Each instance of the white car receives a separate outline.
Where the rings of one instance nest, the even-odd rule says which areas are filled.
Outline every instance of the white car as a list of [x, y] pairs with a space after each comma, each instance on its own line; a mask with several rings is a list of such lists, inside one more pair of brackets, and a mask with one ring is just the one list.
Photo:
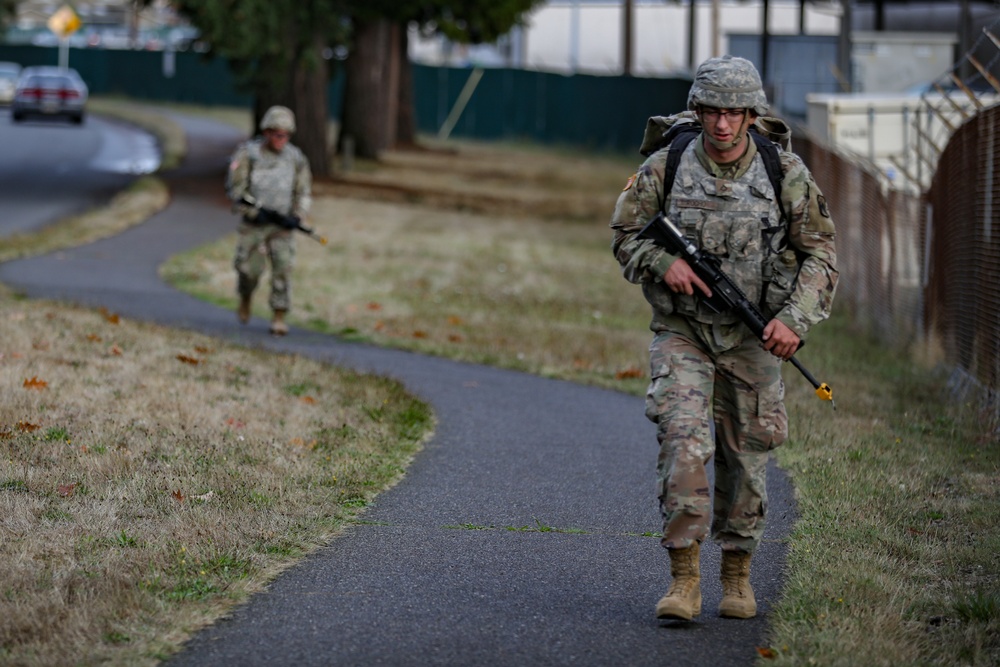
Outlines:
[[21, 72], [11, 107], [11, 117], [14, 122], [20, 122], [30, 115], [51, 117], [58, 116], [65, 117], [77, 124], [83, 123], [85, 115], [85, 108], [88, 98], [88, 87], [75, 69], [44, 66], [25, 67]]
[[22, 68], [19, 64], [11, 62], [0, 62], [0, 104], [6, 105], [11, 103], [14, 97], [16, 87], [16, 83]]

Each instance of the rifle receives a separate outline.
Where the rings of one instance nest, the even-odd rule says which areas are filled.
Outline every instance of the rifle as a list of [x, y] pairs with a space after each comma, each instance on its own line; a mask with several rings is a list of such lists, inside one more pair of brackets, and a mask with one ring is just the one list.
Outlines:
[[327, 245], [327, 239], [319, 234], [312, 228], [304, 225], [298, 216], [290, 215], [284, 215], [273, 209], [267, 208], [259, 205], [253, 197], [249, 195], [243, 195], [239, 202], [257, 209], [257, 217], [255, 220], [258, 224], [271, 223], [281, 226], [287, 229], [301, 231], [323, 245]]
[[[702, 252], [692, 242], [685, 238], [677, 227], [660, 212], [639, 232], [638, 238], [651, 240], [666, 251], [684, 258], [695, 273], [708, 285], [712, 292], [712, 297], [701, 296], [704, 303], [714, 313], [732, 309], [758, 339], [763, 340], [763, 333], [768, 321], [758, 308], [720, 268], [721, 261], [713, 255]], [[829, 400], [835, 409], [831, 388], [825, 383], [820, 382], [793, 356], [788, 359], [814, 387], [816, 395], [824, 400]]]

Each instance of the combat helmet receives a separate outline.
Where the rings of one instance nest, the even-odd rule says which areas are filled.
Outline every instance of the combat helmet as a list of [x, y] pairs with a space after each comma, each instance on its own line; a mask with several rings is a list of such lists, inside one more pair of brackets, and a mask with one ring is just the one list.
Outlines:
[[728, 109], [750, 108], [757, 116], [764, 116], [768, 110], [768, 104], [759, 73], [753, 63], [743, 58], [726, 55], [708, 59], [699, 66], [688, 96], [688, 109], [694, 111], [700, 106]]
[[296, 128], [294, 113], [287, 107], [275, 105], [267, 109], [260, 122], [260, 130], [273, 129], [294, 133]]

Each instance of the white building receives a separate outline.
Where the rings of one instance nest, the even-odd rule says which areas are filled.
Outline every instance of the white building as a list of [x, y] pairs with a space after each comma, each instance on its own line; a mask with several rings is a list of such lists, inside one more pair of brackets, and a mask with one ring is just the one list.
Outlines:
[[[430, 64], [508, 66], [554, 72], [616, 75], [623, 72], [624, 1], [620, 0], [552, 0], [529, 14], [525, 27], [516, 29], [496, 46], [458, 47], [439, 37], [424, 39], [415, 34], [410, 53], [416, 61]], [[634, 0], [633, 23], [632, 74], [643, 76], [659, 76], [689, 72], [689, 3], [667, 3], [662, 0]], [[728, 33], [763, 33], [763, 14], [761, 3], [730, 0], [717, 0], [696, 4], [694, 58], [695, 66], [708, 57], [728, 52]], [[804, 34], [836, 36], [840, 29], [840, 0], [808, 2], [804, 10]], [[770, 0], [768, 25], [772, 35], [799, 34], [799, 0]]]

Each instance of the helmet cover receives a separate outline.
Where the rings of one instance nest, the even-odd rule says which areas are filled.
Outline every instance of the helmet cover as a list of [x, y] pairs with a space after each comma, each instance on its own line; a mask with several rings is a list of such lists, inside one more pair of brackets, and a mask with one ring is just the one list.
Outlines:
[[289, 108], [282, 106], [271, 106], [264, 114], [260, 122], [260, 129], [263, 130], [271, 129], [285, 131], [293, 134], [296, 130], [294, 113]]
[[768, 110], [768, 104], [759, 73], [753, 63], [744, 58], [727, 55], [721, 57], [711, 58], [702, 63], [697, 70], [688, 98], [688, 110], [696, 111], [701, 106], [724, 109], [749, 109], [759, 116], [765, 115]]

